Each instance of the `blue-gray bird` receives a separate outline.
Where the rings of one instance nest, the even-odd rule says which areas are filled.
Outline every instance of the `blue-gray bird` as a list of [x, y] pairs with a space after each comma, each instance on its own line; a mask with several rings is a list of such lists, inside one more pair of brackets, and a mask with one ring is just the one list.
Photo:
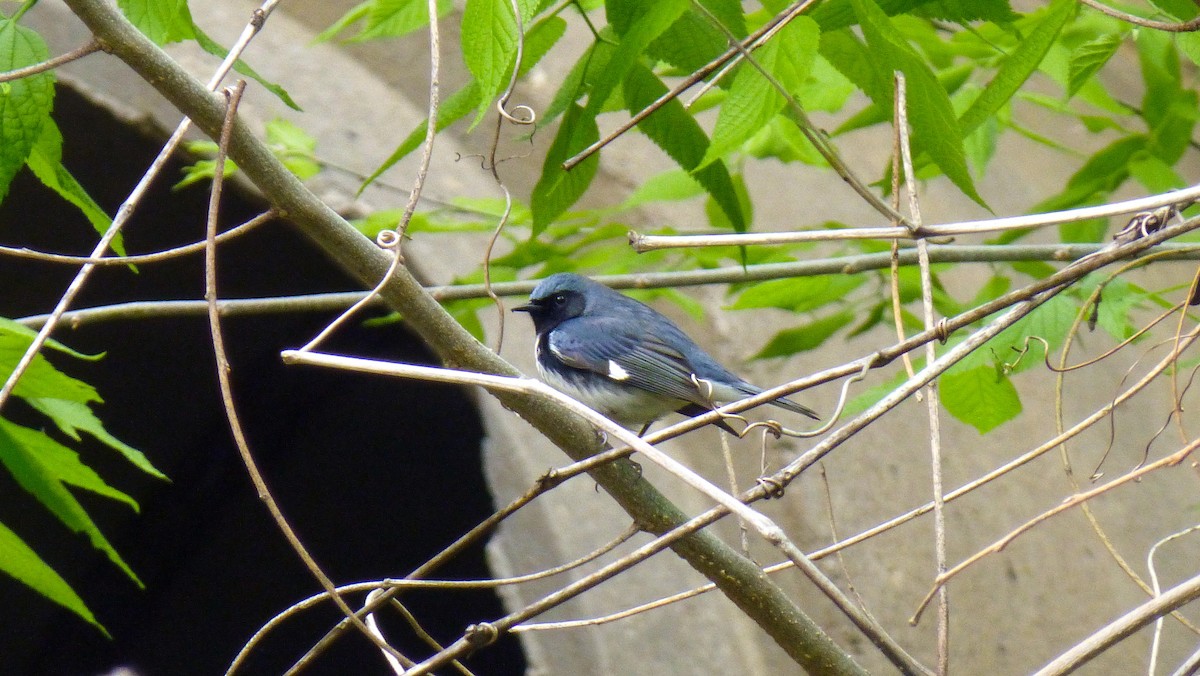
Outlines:
[[[541, 281], [532, 292], [528, 304], [513, 309], [530, 314], [537, 334], [535, 354], [540, 377], [548, 384], [633, 430], [640, 426], [643, 433], [653, 421], [672, 411], [694, 416], [712, 409], [714, 405], [735, 401], [760, 393], [762, 389], [743, 380], [719, 364], [670, 320], [652, 308], [585, 277], [570, 273], [557, 273]], [[783, 397], [769, 403], [815, 419], [820, 419], [811, 409]], [[732, 432], [723, 421], [717, 424]]]

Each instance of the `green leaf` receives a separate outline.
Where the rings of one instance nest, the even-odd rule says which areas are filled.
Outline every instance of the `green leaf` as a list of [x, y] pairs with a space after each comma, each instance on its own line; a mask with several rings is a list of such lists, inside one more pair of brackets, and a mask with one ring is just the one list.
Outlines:
[[[90, 196], [61, 163], [62, 135], [52, 119], [47, 120], [27, 160], [27, 164], [36, 177], [47, 187], [56, 192], [59, 196], [79, 209], [99, 234], [103, 235], [111, 225], [112, 221], [107, 214]], [[122, 237], [119, 233], [111, 242], [112, 250], [119, 255], [125, 255]]]
[[1031, 211], [1036, 212], [1057, 211], [1076, 207], [1102, 199], [1121, 185], [1129, 177], [1129, 163], [1134, 155], [1145, 148], [1148, 139], [1140, 134], [1119, 139], [1096, 153], [1068, 180], [1067, 185], [1060, 193], [1036, 205]]
[[[441, 102], [438, 112], [436, 132], [440, 132], [469, 113], [480, 105], [482, 95], [478, 85], [474, 80]], [[428, 128], [428, 118], [410, 132], [396, 149], [363, 183], [359, 188], [359, 194], [381, 175], [414, 150], [423, 144]]]
[[1072, 0], [1054, 0], [1048, 8], [1045, 17], [1019, 42], [981, 94], [963, 114], [959, 121], [964, 134], [972, 131], [1006, 104], [1035, 71], [1045, 58], [1066, 23], [1075, 12], [1076, 3]]
[[[57, 370], [40, 352], [33, 360], [18, 382], [14, 391], [15, 395], [24, 399], [47, 398], [58, 398], [83, 403], [101, 400], [93, 386], [81, 381], [77, 380]], [[16, 333], [0, 325], [0, 380], [7, 379], [24, 353], [31, 343], [29, 336]]]
[[[373, 0], [365, 17], [365, 27], [352, 41], [364, 41], [373, 39], [404, 36], [429, 24], [428, 0]], [[438, 0], [437, 10], [439, 17], [446, 15], [453, 7], [450, 0]]]
[[1137, 153], [1131, 159], [1128, 167], [1131, 176], [1152, 193], [1161, 193], [1185, 187], [1187, 182], [1169, 165], [1157, 156], [1146, 153]]
[[[720, 111], [710, 144], [699, 166], [705, 167], [741, 145], [764, 127], [785, 106], [785, 97], [768, 80], [759, 69], [747, 63], [740, 68], [731, 86], [729, 94]], [[807, 17], [801, 16], [790, 22], [770, 41], [754, 53], [755, 61], [793, 96], [808, 78], [820, 39], [819, 30], [815, 22]]]
[[533, 236], [537, 235], [575, 203], [586, 190], [597, 170], [599, 158], [597, 154], [592, 155], [567, 172], [562, 167], [563, 162], [599, 139], [599, 131], [596, 125], [595, 118], [578, 105], [572, 105], [565, 115], [555, 138], [547, 153], [540, 178], [531, 195], [531, 206], [533, 213]]
[[110, 561], [141, 587], [141, 582], [99, 530], [88, 514], [66, 487], [68, 484], [125, 502], [136, 508], [136, 503], [127, 495], [110, 487], [89, 468], [81, 463], [76, 453], [58, 443], [43, 433], [16, 425], [0, 418], [0, 461], [23, 488], [34, 496], [63, 523], [74, 532], [85, 534], [93, 546], [107, 555]]
[[[646, 51], [649, 58], [669, 64], [680, 71], [692, 72], [704, 66], [729, 48], [725, 34], [695, 9], [691, 8], [678, 19], [647, 47]], [[709, 6], [711, 11], [721, 11], [723, 22], [732, 32], [744, 38], [746, 27], [739, 7], [732, 13], [728, 11], [734, 3], [724, 0], [707, 0], [703, 3]], [[720, 6], [714, 10], [710, 6]]]
[[143, 453], [116, 438], [104, 428], [103, 424], [86, 403], [52, 398], [33, 398], [27, 400], [31, 406], [54, 421], [59, 430], [76, 441], [81, 440], [80, 431], [87, 432], [101, 442], [120, 453], [132, 464], [149, 475], [166, 481], [167, 477], [150, 463]]
[[[563, 35], [566, 28], [566, 22], [559, 17], [551, 16], [540, 21], [526, 34], [524, 55], [519, 73], [523, 75], [538, 62]], [[441, 101], [437, 118], [437, 132], [441, 131], [461, 119], [481, 105], [482, 93], [476, 81], [472, 80], [464, 87]], [[427, 118], [411, 131], [392, 154], [367, 178], [359, 189], [360, 193], [383, 173], [422, 144], [428, 127]]]
[[0, 522], [0, 570], [49, 599], [74, 613], [110, 638], [108, 631], [98, 622], [93, 614], [66, 581], [39, 557], [22, 539]]
[[744, 290], [730, 308], [736, 310], [758, 308], [777, 308], [801, 312], [811, 311], [828, 304], [845, 300], [847, 295], [866, 281], [866, 275], [817, 275], [813, 276], [768, 281], [753, 285]]
[[[720, 207], [736, 232], [745, 232], [747, 224], [733, 181], [724, 163], [716, 161], [701, 169], [696, 169], [710, 144], [704, 131], [678, 100], [673, 99], [638, 124], [638, 128], [677, 163], [682, 168], [691, 172], [696, 181], [702, 185]], [[630, 67], [624, 88], [625, 99], [631, 113], [639, 111], [668, 91], [665, 85], [646, 67], [639, 64]]]
[[1058, 228], [1060, 241], [1064, 243], [1097, 243], [1103, 241], [1108, 230], [1109, 222], [1107, 218], [1098, 218], [1060, 224]]
[[[234, 65], [234, 70], [239, 73], [254, 80], [292, 109], [298, 111], [302, 110], [283, 87], [266, 79], [242, 59], [238, 59]], [[194, 36], [197, 43], [204, 51], [219, 58], [224, 59], [228, 54], [228, 50], [210, 37], [199, 28], [193, 24]], [[192, 21], [189, 13], [188, 20]]]
[[517, 23], [509, 0], [467, 0], [462, 19], [460, 40], [464, 61], [478, 84], [480, 95], [480, 104], [472, 128], [480, 121], [490, 107], [491, 103], [507, 85], [507, 79], [516, 55], [517, 39]]
[[681, 170], [668, 170], [643, 181], [634, 192], [620, 205], [624, 209], [630, 209], [650, 202], [673, 201], [680, 201], [690, 199], [702, 194], [704, 190], [688, 172]]
[[[892, 107], [892, 70], [900, 70], [905, 74], [907, 82], [908, 119], [913, 131], [912, 138], [914, 151], [924, 151], [960, 191], [986, 208], [986, 204], [976, 190], [967, 165], [963, 145], [963, 133], [946, 91], [929, 68], [873, 0], [852, 0], [874, 61], [874, 74], [872, 88], [866, 90], [877, 105]], [[1071, 0], [1056, 0], [1063, 3]]]
[[[6, 196], [13, 178], [25, 163], [51, 115], [54, 95], [54, 75], [49, 71], [0, 84], [0, 202]], [[0, 19], [0, 72], [5, 72], [39, 63], [49, 58], [47, 47], [41, 37], [35, 32], [7, 19]]]
[[313, 39], [312, 44], [319, 44], [330, 40], [339, 34], [347, 30], [356, 23], [365, 19], [375, 5], [377, 0], [365, 0], [347, 11], [337, 20]]
[[1074, 96], [1086, 81], [1092, 78], [1111, 58], [1124, 41], [1124, 33], [1110, 33], [1099, 37], [1085, 43], [1076, 48], [1072, 55], [1069, 68], [1069, 83], [1067, 93], [1068, 98]]
[[987, 366], [980, 366], [970, 369], [958, 370], [952, 369], [940, 377], [938, 384], [940, 397], [943, 407], [955, 418], [973, 427], [983, 434], [1016, 417], [1022, 410], [1020, 399], [1009, 378], [997, 374], [995, 370]]
[[265, 124], [266, 142], [273, 153], [287, 168], [301, 180], [311, 178], [320, 172], [321, 166], [315, 155], [316, 140], [300, 127], [289, 121], [282, 118], [275, 118]]
[[194, 38], [194, 25], [187, 4], [187, 0], [118, 0], [118, 6], [130, 22], [156, 44], [162, 45]]
[[593, 82], [586, 109], [591, 116], [598, 114], [611, 94], [619, 84], [626, 80], [626, 75], [639, 60], [650, 43], [664, 33], [689, 7], [689, 0], [656, 0], [652, 3], [639, 0], [610, 0], [605, 4], [609, 23], [619, 36], [619, 42], [606, 67]]
[[797, 327], [778, 332], [752, 359], [759, 359], [785, 356], [814, 349], [822, 344], [839, 330], [847, 326], [855, 317], [854, 312], [850, 310], [842, 310], [836, 313], [817, 319]]

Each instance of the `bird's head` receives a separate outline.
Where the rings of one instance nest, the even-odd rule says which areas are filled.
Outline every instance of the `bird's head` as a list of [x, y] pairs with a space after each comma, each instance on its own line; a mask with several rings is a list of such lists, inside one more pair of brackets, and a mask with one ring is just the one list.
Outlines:
[[569, 273], [558, 273], [545, 279], [534, 288], [527, 304], [513, 308], [514, 312], [527, 312], [533, 321], [536, 331], [540, 333], [550, 330], [562, 322], [585, 314], [588, 308], [589, 290], [597, 284], [581, 276]]

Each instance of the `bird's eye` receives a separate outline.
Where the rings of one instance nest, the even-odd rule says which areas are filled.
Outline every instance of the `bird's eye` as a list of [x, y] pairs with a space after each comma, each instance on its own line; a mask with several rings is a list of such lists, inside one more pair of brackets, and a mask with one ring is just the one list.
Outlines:
[[558, 306], [562, 306], [566, 304], [567, 298], [565, 294], [556, 294], [552, 299], [553, 303]]

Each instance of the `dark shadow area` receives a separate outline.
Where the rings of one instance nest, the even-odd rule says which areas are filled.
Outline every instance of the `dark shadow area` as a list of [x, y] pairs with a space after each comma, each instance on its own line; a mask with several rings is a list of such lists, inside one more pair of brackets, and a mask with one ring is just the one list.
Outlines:
[[[73, 491], [145, 585], [141, 590], [80, 535], [73, 535], [5, 472], [0, 470], [0, 520], [13, 529], [76, 589], [112, 635], [112, 640], [17, 582], [0, 576], [0, 652], [4, 674], [97, 674], [124, 665], [144, 674], [222, 674], [243, 644], [271, 617], [321, 589], [276, 528], [253, 488], [235, 448], [221, 407], [207, 320], [201, 316], [116, 322], [61, 329], [54, 336], [79, 351], [106, 355], [93, 363], [53, 357], [60, 369], [95, 386], [105, 401], [96, 410], [114, 435], [141, 450], [172, 480], [168, 483], [146, 476], [90, 438], [83, 445], [82, 458], [113, 486], [138, 500], [141, 511], [80, 491]], [[459, 388], [282, 365], [278, 351], [303, 344], [332, 317], [308, 314], [228, 319], [225, 326], [236, 399], [256, 459], [285, 514], [320, 565], [339, 584], [402, 576], [457, 538], [494, 509], [480, 469], [481, 422], [469, 394]], [[65, 136], [64, 163], [109, 213], [114, 212], [159, 148], [66, 88], [60, 86], [54, 115]], [[219, 291], [223, 297], [270, 296], [357, 288], [287, 224], [267, 225], [221, 248]], [[50, 193], [25, 170], [0, 208], [0, 243], [68, 253], [88, 253], [97, 235], [75, 209]], [[202, 239], [208, 190], [199, 186], [173, 193], [168, 186], [180, 176], [178, 163], [167, 170], [125, 232], [129, 252], [145, 252]], [[75, 306], [84, 307], [133, 300], [202, 298], [202, 255], [167, 262], [99, 270]], [[0, 316], [16, 317], [47, 312], [68, 284], [76, 268], [4, 257], [0, 269]], [[408, 593], [401, 598], [435, 638], [449, 644], [471, 623], [504, 615], [496, 595], [483, 592]], [[341, 617], [327, 602], [286, 623], [266, 639], [240, 673], [281, 674]], [[366, 329], [352, 322], [325, 348], [336, 352], [430, 364], [432, 355], [400, 323]], [[382, 674], [391, 672], [367, 640], [351, 632], [305, 674]], [[481, 674], [523, 674], [525, 662], [515, 639], [506, 638], [466, 663]], [[436, 574], [445, 579], [489, 576], [480, 545]], [[222, 216], [225, 229], [256, 215], [263, 207], [227, 190]], [[417, 657], [429, 654], [393, 612], [384, 627], [400, 650]], [[45, 426], [46, 422], [15, 401], [4, 414], [26, 424]]]

